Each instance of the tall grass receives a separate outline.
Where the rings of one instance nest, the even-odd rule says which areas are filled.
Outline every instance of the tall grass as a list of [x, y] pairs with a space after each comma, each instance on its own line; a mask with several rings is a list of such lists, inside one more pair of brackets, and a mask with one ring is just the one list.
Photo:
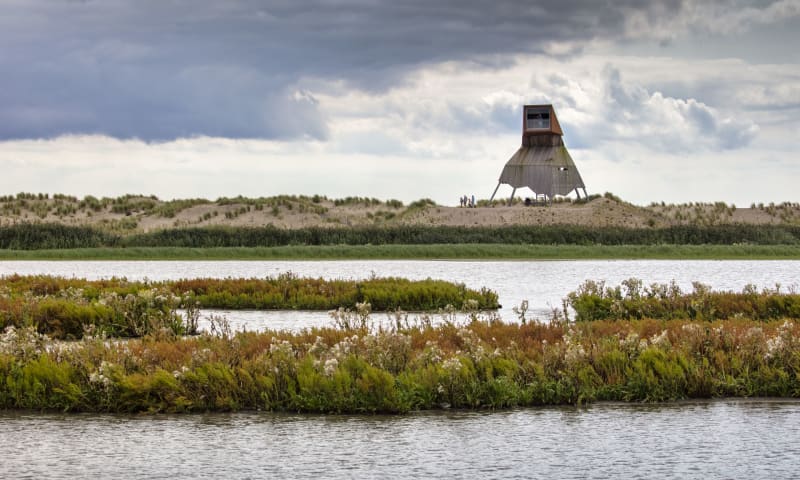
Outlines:
[[[7, 289], [0, 293], [0, 329], [11, 328], [30, 328], [37, 332], [59, 339], [77, 339], [87, 335], [100, 335], [114, 337], [138, 337], [155, 334], [170, 335], [193, 334], [197, 332], [197, 310], [189, 297], [181, 298], [164, 289], [154, 288], [143, 289], [123, 295], [105, 291], [93, 299], [87, 298], [80, 289], [69, 288], [52, 295], [35, 295], [28, 291], [23, 294], [9, 293]], [[177, 310], [184, 306], [188, 312], [185, 317]]]
[[218, 227], [163, 230], [145, 234], [135, 234], [121, 239], [119, 244], [127, 246], [167, 246], [200, 248], [205, 247], [244, 247], [300, 245], [385, 245], [408, 244], [424, 245], [435, 244], [558, 244], [581, 245], [659, 245], [663, 244], [720, 245], [743, 244], [778, 245], [800, 245], [800, 226], [776, 226], [730, 225], [701, 227], [695, 226], [677, 226], [658, 229], [641, 228], [634, 229], [561, 225], [540, 226], [466, 227], [406, 225], [402, 226], [372, 226], [345, 228], [310, 227], [290, 230], [273, 227], [246, 227], [234, 228]]
[[782, 318], [800, 319], [800, 294], [793, 289], [781, 292], [780, 285], [773, 289], [766, 288], [760, 291], [750, 284], [740, 292], [724, 291], [713, 291], [707, 286], [695, 281], [691, 292], [684, 292], [676, 283], [644, 285], [640, 279], [631, 278], [616, 286], [608, 286], [603, 282], [587, 281], [567, 296], [567, 302], [575, 311], [577, 321], [588, 321], [612, 319], [639, 319], [643, 318], [712, 320], [736, 318], [749, 318], [755, 320], [772, 320]]
[[770, 396], [800, 397], [800, 359], [797, 355], [800, 325], [794, 320], [767, 321], [736, 320], [711, 322], [643, 320], [540, 324], [506, 324], [495, 319], [475, 318], [464, 325], [448, 322], [437, 327], [423, 322], [397, 329], [356, 328], [320, 328], [299, 332], [232, 333], [223, 328], [220, 335], [205, 334], [190, 338], [152, 336], [120, 343], [90, 337], [78, 342], [54, 342], [30, 329], [8, 328], [0, 337], [0, 408], [104, 412], [193, 412], [247, 410], [338, 413], [399, 413], [417, 410], [454, 408], [493, 409], [535, 405], [574, 404], [603, 400], [630, 401], [666, 401], [687, 398]]
[[559, 225], [537, 226], [468, 227], [411, 225], [397, 226], [368, 226], [341, 228], [329, 227], [310, 227], [294, 229], [283, 229], [275, 227], [211, 227], [175, 228], [145, 233], [120, 234], [103, 232], [87, 226], [68, 226], [57, 224], [21, 224], [0, 227], [0, 248], [20, 250], [109, 247], [177, 247], [200, 248], [229, 247], [265, 247], [311, 245], [429, 245], [439, 244], [578, 245], [588, 246], [627, 245], [800, 245], [800, 225], [749, 225], [675, 226], [663, 228], [630, 228]]
[[13, 225], [0, 227], [0, 248], [22, 250], [82, 248], [92, 248], [104, 246], [116, 246], [120, 237], [86, 226], [69, 226], [61, 224], [49, 223], [36, 224], [30, 223], [21, 223]]
[[450, 306], [457, 308], [495, 309], [499, 307], [497, 294], [485, 288], [480, 290], [468, 289], [465, 285], [431, 279], [416, 281], [397, 278], [371, 278], [359, 281], [304, 278], [286, 273], [273, 277], [260, 278], [192, 279], [156, 282], [140, 282], [117, 278], [90, 281], [82, 279], [45, 276], [25, 276], [15, 275], [0, 277], [0, 330], [10, 325], [15, 327], [34, 326], [38, 332], [61, 338], [79, 338], [86, 329], [95, 329], [111, 336], [143, 336], [164, 327], [176, 334], [191, 333], [196, 329], [196, 319], [189, 315], [187, 326], [176, 308], [269, 309], [292, 309], [315, 310], [355, 309], [359, 304], [369, 304], [374, 311], [433, 311]]

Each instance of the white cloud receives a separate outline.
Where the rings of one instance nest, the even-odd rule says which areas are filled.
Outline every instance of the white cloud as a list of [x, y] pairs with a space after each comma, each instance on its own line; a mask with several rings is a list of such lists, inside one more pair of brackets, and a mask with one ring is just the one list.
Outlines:
[[737, 91], [736, 98], [741, 104], [748, 107], [763, 108], [774, 108], [783, 109], [789, 107], [796, 108], [800, 108], [800, 78], [791, 84], [755, 85], [746, 85]]
[[[489, 197], [502, 168], [519, 144], [522, 103], [553, 102], [565, 129], [567, 143], [591, 194], [611, 191], [633, 202], [722, 200], [743, 205], [755, 201], [784, 201], [796, 196], [791, 179], [800, 174], [795, 164], [799, 126], [791, 110], [783, 117], [751, 107], [766, 108], [763, 97], [790, 84], [797, 67], [776, 65], [754, 67], [736, 60], [710, 62], [652, 57], [622, 57], [590, 53], [564, 61], [541, 56], [519, 56], [498, 68], [471, 62], [445, 62], [409, 72], [405, 82], [383, 92], [348, 88], [347, 84], [308, 77], [294, 83], [285, 93], [288, 103], [313, 104], [329, 128], [327, 140], [265, 141], [199, 137], [154, 144], [99, 136], [68, 136], [50, 140], [0, 142], [0, 192], [34, 191], [61, 192], [78, 195], [117, 195], [130, 192], [152, 193], [164, 198], [317, 193], [335, 197], [356, 195], [413, 200], [426, 196], [451, 205], [463, 194]], [[719, 81], [727, 95], [708, 102], [708, 81]], [[742, 106], [744, 97], [754, 100]], [[755, 125], [762, 127], [754, 138]]]
[[[554, 103], [561, 121], [568, 127], [566, 137], [577, 146], [600, 148], [604, 143], [621, 142], [640, 145], [656, 150], [708, 150], [742, 148], [752, 141], [758, 132], [758, 125], [747, 115], [736, 116], [724, 113], [695, 98], [670, 96], [624, 80], [618, 68], [606, 65], [598, 73], [599, 66], [587, 67], [578, 61], [556, 62], [539, 57], [522, 58], [504, 69], [487, 70], [466, 64], [444, 64], [420, 70], [404, 85], [383, 93], [353, 91], [344, 96], [320, 93], [321, 107], [331, 119], [332, 130], [339, 134], [378, 135], [396, 139], [388, 145], [406, 141], [411, 153], [429, 153], [436, 157], [459, 156], [473, 157], [467, 145], [477, 143], [481, 137], [519, 132], [520, 106], [525, 103]], [[479, 156], [485, 153], [479, 148], [475, 148]], [[353, 113], [359, 110], [366, 113], [362, 116]], [[385, 113], [374, 117], [374, 111]]]
[[651, 92], [642, 86], [625, 84], [617, 69], [609, 67], [606, 71], [606, 81], [607, 97], [604, 105], [605, 113], [599, 112], [592, 126], [593, 131], [608, 131], [602, 141], [617, 141], [638, 142], [657, 150], [676, 150], [696, 151], [698, 147], [708, 149], [728, 149], [746, 146], [758, 132], [758, 126], [747, 117], [741, 120], [723, 116], [715, 109], [693, 98], [673, 98], [658, 92]]

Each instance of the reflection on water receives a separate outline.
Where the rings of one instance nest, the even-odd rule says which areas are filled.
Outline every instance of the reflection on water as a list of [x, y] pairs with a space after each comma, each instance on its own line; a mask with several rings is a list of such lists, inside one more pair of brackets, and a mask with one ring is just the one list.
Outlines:
[[[502, 308], [499, 313], [506, 322], [518, 320], [512, 309], [524, 300], [530, 301], [529, 318], [548, 318], [552, 308], [561, 308], [563, 298], [587, 279], [604, 280], [613, 286], [630, 277], [642, 279], [645, 284], [675, 281], [684, 289], [690, 290], [693, 281], [700, 281], [716, 289], [741, 290], [747, 283], [761, 287], [773, 287], [779, 282], [785, 290], [798, 284], [799, 261], [668, 261], [650, 260], [618, 261], [598, 260], [594, 261], [73, 261], [0, 261], [0, 274], [45, 274], [82, 277], [94, 279], [120, 275], [134, 280], [148, 278], [154, 280], [207, 277], [265, 277], [291, 271], [301, 276], [332, 278], [362, 279], [374, 274], [381, 276], [394, 276], [416, 279], [434, 278], [463, 283], [472, 288], [488, 287], [498, 292]], [[331, 324], [326, 312], [240, 312], [226, 313], [234, 327], [255, 330], [266, 328], [293, 329]], [[378, 314], [375, 318], [382, 320], [386, 316]]]
[[582, 408], [546, 408], [493, 412], [454, 412], [413, 414], [405, 416], [330, 416], [253, 413], [170, 416], [59, 415], [0, 413], [0, 438], [4, 439], [3, 477], [62, 478], [90, 477], [109, 478], [353, 478], [665, 478], [794, 478], [800, 457], [800, 448], [794, 440], [800, 425], [800, 402], [754, 400], [697, 402], [668, 405], [634, 405], [600, 404]]

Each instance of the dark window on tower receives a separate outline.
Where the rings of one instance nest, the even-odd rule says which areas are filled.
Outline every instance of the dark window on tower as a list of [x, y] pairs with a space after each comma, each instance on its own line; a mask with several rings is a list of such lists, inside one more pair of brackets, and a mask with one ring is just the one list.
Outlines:
[[526, 129], [545, 130], [550, 129], [550, 116], [548, 111], [542, 111], [530, 110], [526, 112]]

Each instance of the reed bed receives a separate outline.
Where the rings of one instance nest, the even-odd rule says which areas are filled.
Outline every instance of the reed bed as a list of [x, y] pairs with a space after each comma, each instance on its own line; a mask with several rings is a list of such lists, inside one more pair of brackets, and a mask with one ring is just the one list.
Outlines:
[[783, 318], [800, 319], [800, 296], [793, 286], [783, 292], [780, 285], [759, 290], [753, 285], [745, 286], [741, 292], [715, 291], [699, 282], [694, 282], [692, 291], [686, 293], [674, 282], [667, 284], [654, 283], [648, 286], [638, 279], [632, 278], [617, 286], [607, 286], [605, 282], [587, 281], [569, 295], [564, 302], [574, 309], [577, 321], [588, 321], [612, 319], [687, 319], [710, 320], [738, 318], [747, 318], [755, 320], [773, 320]]
[[233, 333], [218, 319], [214, 332], [191, 337], [155, 334], [138, 339], [123, 341], [88, 336], [77, 342], [56, 342], [30, 328], [7, 328], [0, 338], [0, 408], [97, 412], [196, 412], [253, 410], [335, 413], [396, 413], [434, 409], [495, 409], [522, 406], [574, 404], [604, 400], [635, 402], [658, 402], [689, 398], [738, 397], [798, 397], [800, 393], [800, 326], [796, 320], [755, 321], [742, 319], [708, 322], [689, 320], [632, 320], [509, 324], [476, 313], [463, 325], [449, 319], [436, 327], [426, 320], [411, 321], [398, 315], [395, 327], [375, 327], [368, 321], [355, 328], [316, 328], [297, 333], [277, 331]]
[[143, 233], [118, 234], [87, 226], [71, 226], [54, 223], [20, 223], [0, 227], [0, 249], [24, 250], [111, 247], [175, 247], [190, 248], [303, 246], [318, 245], [424, 245], [447, 244], [496, 244], [521, 245], [529, 244], [556, 245], [734, 245], [738, 244], [773, 245], [800, 245], [800, 225], [763, 225], [741, 224], [713, 225], [679, 225], [656, 228], [625, 228], [606, 226], [564, 225], [515, 225], [488, 227], [474, 227], [435, 225], [402, 225], [339, 227], [312, 227], [285, 229], [272, 226], [254, 227], [207, 227], [173, 228]]
[[[320, 278], [302, 278], [288, 272], [277, 276], [262, 278], [188, 279], [162, 282], [132, 281], [122, 278], [91, 280], [42, 275], [34, 276], [11, 275], [0, 278], [0, 330], [10, 325], [17, 327], [34, 326], [39, 333], [45, 333], [56, 338], [80, 338], [86, 328], [93, 328], [111, 336], [138, 337], [165, 328], [176, 334], [196, 333], [197, 309], [291, 309], [314, 310], [354, 309], [361, 304], [368, 304], [373, 311], [409, 310], [418, 311], [435, 311], [449, 306], [460, 309], [466, 306], [482, 310], [499, 308], [497, 293], [485, 288], [480, 290], [468, 289], [465, 285], [432, 279], [413, 281], [407, 279], [374, 277], [363, 280], [328, 280]], [[179, 308], [188, 310], [185, 317], [178, 313]]]
[[[160, 332], [168, 332], [173, 335], [189, 335], [197, 333], [198, 308], [191, 298], [177, 296], [162, 288], [147, 288], [123, 295], [112, 292], [102, 292], [95, 298], [87, 298], [81, 289], [68, 288], [55, 294], [34, 295], [29, 290], [22, 294], [10, 293], [0, 287], [0, 329], [11, 328], [29, 328], [56, 339], [78, 339], [86, 335], [99, 334], [112, 337], [139, 337]], [[183, 306], [185, 313], [179, 311]]]

